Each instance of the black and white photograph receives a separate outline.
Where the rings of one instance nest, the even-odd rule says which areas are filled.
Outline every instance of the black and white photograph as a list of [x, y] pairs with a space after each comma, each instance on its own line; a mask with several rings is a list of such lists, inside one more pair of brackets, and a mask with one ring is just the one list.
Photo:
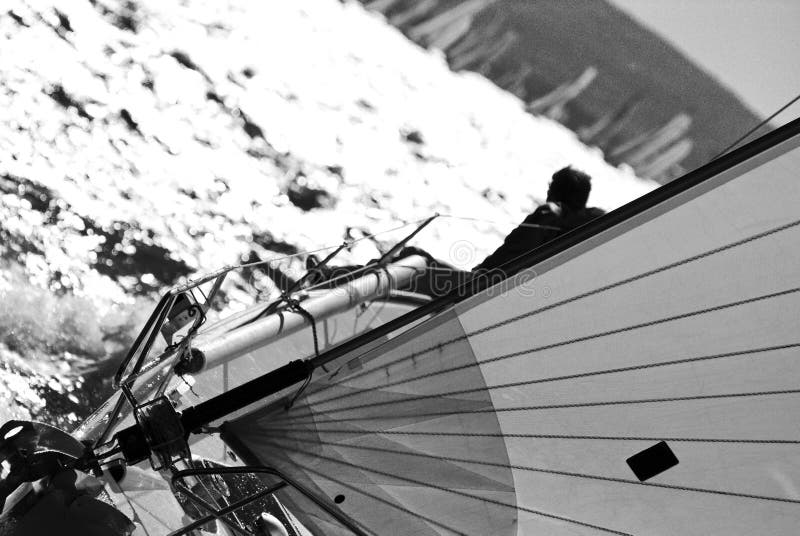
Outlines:
[[1, 0], [0, 5], [0, 536], [796, 536], [800, 531], [800, 2], [796, 0]]

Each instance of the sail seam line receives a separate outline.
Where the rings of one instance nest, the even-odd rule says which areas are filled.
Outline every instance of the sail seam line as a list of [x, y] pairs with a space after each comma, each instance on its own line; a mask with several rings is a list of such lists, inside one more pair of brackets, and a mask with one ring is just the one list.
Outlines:
[[650, 436], [603, 436], [581, 435], [547, 434], [490, 433], [429, 432], [393, 430], [336, 429], [318, 428], [311, 429], [307, 427], [289, 428], [283, 427], [279, 428], [266, 426], [264, 430], [271, 433], [294, 434], [303, 434], [315, 436], [322, 434], [373, 435], [387, 435], [410, 436], [445, 437], [509, 438], [516, 439], [549, 439], [615, 441], [652, 441], [745, 444], [791, 445], [800, 444], [800, 440], [786, 439], [745, 439], [723, 438], [697, 438]]
[[[548, 518], [555, 519], [621, 536], [633, 536], [633, 535], [586, 522], [518, 505], [513, 505], [494, 499], [476, 496], [459, 490], [450, 489], [433, 484], [366, 467], [361, 466], [342, 460], [329, 457], [322, 454], [308, 452], [295, 446], [292, 450], [311, 457], [324, 460], [367, 472], [407, 482], [412, 484], [430, 488], [471, 499], [521, 511]], [[285, 447], [276, 441], [264, 440], [263, 442], [279, 448]], [[331, 478], [324, 474], [316, 473], [325, 478]]]
[[[740, 398], [800, 394], [800, 388], [792, 390], [784, 390], [718, 394], [712, 395], [697, 395], [682, 397], [654, 398], [646, 399], [601, 401], [561, 404], [541, 405], [517, 407], [492, 407], [490, 402], [486, 402], [490, 407], [478, 409], [423, 413], [370, 416], [356, 416], [338, 419], [324, 419], [324, 423], [331, 423], [353, 421], [365, 421], [381, 419], [402, 419], [424, 417], [440, 417], [460, 415], [524, 411], [535, 411], [557, 409], [564, 409], [588, 407], [597, 407], [617, 405], [626, 405], [679, 402], [732, 398]], [[310, 415], [311, 420], [296, 420], [290, 421], [296, 424], [315, 424], [313, 417], [323, 417], [334, 412], [328, 411]], [[287, 419], [276, 419], [275, 422], [285, 421]]]
[[[793, 343], [784, 345], [738, 351], [698, 357], [624, 367], [545, 378], [507, 383], [460, 390], [449, 391], [433, 394], [420, 395], [348, 406], [343, 408], [336, 408], [331, 411], [340, 411], [391, 404], [404, 403], [434, 398], [442, 398], [450, 396], [517, 387], [529, 385], [553, 382], [626, 372], [630, 372], [668, 366], [686, 364], [731, 357], [736, 357], [800, 347], [800, 343]], [[349, 396], [377, 391], [395, 384], [390, 384], [378, 388], [362, 390], [357, 393], [348, 393]], [[313, 404], [315, 407], [335, 399], [317, 401], [308, 401], [309, 405]], [[408, 381], [414, 381], [424, 377], [418, 377]], [[388, 391], [391, 394], [400, 394]]]
[[[673, 269], [764, 238], [800, 225], [800, 219], [788, 223], [725, 245], [633, 276], [577, 295], [535, 310], [527, 312], [464, 334], [464, 335], [447, 340], [399, 358], [387, 364], [385, 368], [430, 352], [483, 333], [503, 327], [509, 324], [580, 300]], [[372, 369], [350, 377], [351, 380], [376, 372]], [[308, 394], [313, 395], [326, 389], [330, 386], [326, 386]]]
[[[526, 349], [467, 364], [446, 368], [411, 378], [384, 383], [380, 386], [364, 391], [372, 391], [409, 383], [419, 380], [501, 361], [543, 351], [592, 340], [612, 335], [616, 335], [661, 324], [719, 311], [800, 292], [800, 287], [794, 288], [707, 308], [615, 329]], [[314, 402], [317, 404], [321, 404], [361, 394], [357, 393], [347, 393]], [[321, 389], [306, 396], [309, 397], [322, 391]], [[349, 382], [352, 379], [344, 379]]]
[[452, 462], [480, 465], [502, 468], [508, 468], [533, 472], [588, 479], [663, 488], [739, 497], [761, 500], [800, 504], [800, 500], [780, 497], [758, 495], [733, 491], [693, 487], [674, 484], [644, 482], [614, 477], [609, 477], [584, 473], [565, 471], [528, 466], [465, 459], [453, 457], [434, 455], [411, 451], [405, 452], [383, 448], [322, 441], [318, 441], [313, 444], [325, 445], [340, 448], [348, 448], [400, 455], [405, 455]]

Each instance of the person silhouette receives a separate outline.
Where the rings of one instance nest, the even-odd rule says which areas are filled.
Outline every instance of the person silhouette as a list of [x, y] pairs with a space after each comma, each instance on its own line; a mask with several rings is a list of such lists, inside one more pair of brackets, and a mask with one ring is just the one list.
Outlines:
[[591, 177], [585, 173], [568, 166], [554, 173], [548, 189], [546, 203], [540, 206], [506, 237], [503, 244], [473, 269], [473, 273], [490, 274], [494, 278], [503, 279], [517, 272], [509, 269], [513, 262], [534, 249], [564, 233], [606, 213], [602, 209], [586, 206], [591, 189]]

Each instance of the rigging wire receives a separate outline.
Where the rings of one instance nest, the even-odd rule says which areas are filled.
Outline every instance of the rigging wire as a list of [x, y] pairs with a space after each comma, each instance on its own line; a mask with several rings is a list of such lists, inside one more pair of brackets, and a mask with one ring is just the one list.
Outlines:
[[[348, 247], [352, 247], [356, 243], [367, 240], [372, 240], [379, 236], [397, 231], [413, 225], [418, 225], [437, 217], [489, 223], [496, 225], [512, 226], [514, 223], [505, 223], [492, 220], [448, 214], [441, 214], [437, 213], [431, 216], [408, 222], [401, 225], [344, 242]], [[265, 265], [300, 257], [328, 251], [341, 247], [342, 243], [308, 250], [299, 251], [294, 253], [251, 262], [228, 266], [224, 270], [228, 272]], [[326, 288], [339, 281], [370, 270], [375, 267], [368, 264], [342, 275], [305, 288], [304, 290], [314, 290], [320, 288]], [[517, 224], [518, 227], [535, 228], [558, 231], [563, 230], [559, 227], [537, 224], [523, 223]], [[440, 268], [422, 268], [432, 270], [436, 269], [442, 271], [450, 269]]]
[[[365, 265], [340, 276], [335, 277], [329, 280], [304, 288], [303, 291], [312, 291], [322, 289], [326, 289], [332, 283], [349, 279], [356, 275], [370, 271], [375, 269], [375, 266], [369, 265]], [[168, 353], [162, 353], [162, 355], [147, 362], [138, 373], [127, 376], [129, 380], [135, 380], [151, 372], [153, 369], [162, 364], [173, 356]], [[399, 268], [406, 268], [412, 270], [421, 274], [430, 271], [443, 271], [452, 272], [451, 269], [440, 267], [422, 267], [402, 266]], [[314, 357], [314, 355], [307, 355], [302, 359], [309, 359]], [[268, 302], [267, 306], [271, 305]]]
[[[523, 223], [517, 224], [509, 222], [500, 222], [493, 220], [447, 214], [437, 214], [436, 215], [408, 222], [402, 225], [367, 235], [352, 240], [346, 241], [349, 247], [359, 242], [373, 239], [378, 236], [400, 230], [413, 225], [418, 225], [433, 217], [456, 219], [467, 221], [472, 221], [505, 226], [516, 226], [528, 228], [535, 228], [558, 231], [563, 229], [560, 227], [547, 225]], [[341, 244], [326, 246], [311, 250], [304, 250], [292, 254], [236, 265], [229, 267], [232, 271], [240, 269], [253, 267], [298, 257], [331, 250], [341, 246]], [[359, 269], [359, 272], [372, 268], [368, 265]], [[323, 285], [319, 284], [307, 288], [314, 288]], [[324, 284], [330, 284], [333, 280], [324, 282]]]
[[759, 123], [711, 159], [713, 161], [725, 154], [738, 145], [752, 134], [764, 126], [777, 116], [796, 102], [800, 100], [800, 93], [771, 115]]
[[[418, 225], [433, 217], [437, 217], [479, 222], [505, 226], [511, 226], [515, 225], [523, 227], [560, 231], [561, 227], [537, 224], [530, 224], [526, 223], [516, 224], [509, 222], [500, 222], [493, 220], [447, 214], [438, 214], [408, 222], [398, 226], [373, 233], [354, 239], [345, 241], [349, 247], [359, 242], [373, 239], [379, 236], [400, 230], [413, 225]], [[295, 253], [236, 265], [228, 266], [227, 270], [232, 271], [264, 265], [270, 264], [276, 262], [327, 251], [340, 247], [341, 243], [334, 245], [324, 246], [319, 248], [299, 251]]]
[[502, 226], [506, 226], [511, 227], [515, 225], [519, 227], [530, 228], [535, 228], [547, 230], [561, 231], [563, 228], [558, 226], [554, 226], [541, 224], [522, 223], [516, 224], [508, 222], [500, 222], [493, 220], [448, 214], [440, 214], [441, 217], [468, 221], [473, 221], [483, 223], [487, 223]]
[[[326, 246], [311, 250], [306, 250], [283, 256], [240, 264], [229, 267], [231, 271], [268, 264], [279, 261], [331, 250], [340, 247], [341, 243], [334, 245]], [[399, 226], [363, 236], [359, 238], [345, 241], [349, 247], [359, 242], [375, 238], [378, 236], [400, 230], [413, 225], [417, 225], [425, 221], [430, 218], [422, 218], [418, 220], [408, 222]]]

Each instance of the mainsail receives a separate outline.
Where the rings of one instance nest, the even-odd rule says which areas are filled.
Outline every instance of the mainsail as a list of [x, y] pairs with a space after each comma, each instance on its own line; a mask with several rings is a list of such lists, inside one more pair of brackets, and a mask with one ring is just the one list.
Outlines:
[[[529, 266], [513, 279], [484, 290], [375, 348], [353, 351], [327, 363], [291, 408], [276, 402], [224, 424], [224, 438], [249, 463], [272, 466], [332, 502], [367, 534], [420, 535], [642, 534], [661, 535], [796, 534], [800, 521], [800, 431], [796, 412], [800, 404], [800, 124], [800, 119], [534, 252], [519, 263]], [[350, 534], [291, 492], [280, 491], [284, 503], [313, 533]]]

